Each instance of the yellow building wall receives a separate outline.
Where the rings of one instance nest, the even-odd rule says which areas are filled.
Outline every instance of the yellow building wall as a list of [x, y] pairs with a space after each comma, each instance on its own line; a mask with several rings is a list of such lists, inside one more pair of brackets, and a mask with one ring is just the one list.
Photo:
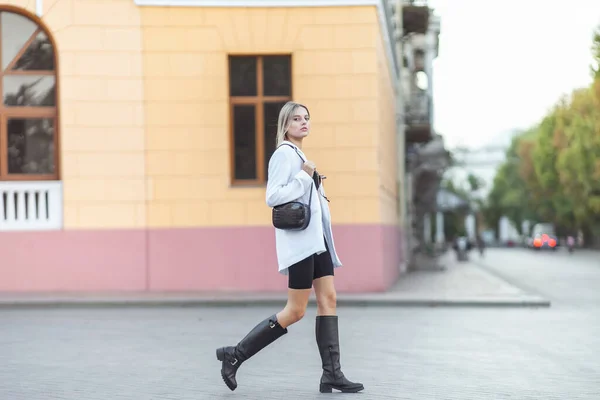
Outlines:
[[[335, 223], [391, 223], [396, 212], [395, 153], [393, 92], [375, 6], [316, 8], [229, 8], [137, 7], [132, 0], [44, 0], [42, 18], [58, 44], [61, 176], [63, 182], [65, 228], [113, 228], [270, 225], [270, 210], [265, 204], [265, 187], [230, 187], [229, 111], [227, 58], [228, 54], [292, 53], [293, 99], [306, 103], [312, 114], [313, 129], [305, 144], [305, 151], [328, 178], [325, 182]], [[33, 11], [36, 3], [31, 0], [12, 0], [8, 3]]]
[[378, 151], [380, 155], [379, 172], [380, 176], [379, 201], [380, 219], [381, 223], [391, 225], [400, 223], [399, 208], [399, 196], [402, 194], [398, 192], [398, 157], [404, 153], [398, 154], [398, 143], [396, 121], [396, 95], [394, 85], [391, 78], [389, 58], [386, 51], [382, 33], [381, 32], [377, 42], [377, 53], [379, 101], [379, 116], [380, 120], [379, 131], [380, 137]]
[[[312, 131], [303, 148], [328, 178], [325, 182], [335, 223], [377, 223], [388, 218], [389, 211], [382, 213], [380, 152], [387, 144], [390, 129], [382, 127], [382, 117], [387, 125], [394, 117], [390, 99], [380, 100], [383, 74], [378, 65], [381, 42], [376, 7], [299, 8], [180, 8], [142, 7], [144, 88], [146, 104], [146, 160], [148, 179], [148, 225], [154, 227], [219, 225], [269, 225], [270, 209], [265, 205], [265, 187], [230, 187], [229, 152], [228, 54], [292, 53], [293, 86], [293, 99], [308, 104], [312, 117]], [[391, 111], [379, 111], [382, 105]], [[394, 164], [385, 158], [385, 164]]]
[[[85, 228], [133, 228], [146, 226], [146, 201], [144, 111], [141, 46], [140, 9], [130, 0], [91, 1], [81, 0], [44, 0], [42, 21], [47, 25], [57, 44], [59, 74], [58, 78], [59, 92], [61, 176], [63, 182], [64, 214], [64, 229]], [[12, 0], [11, 4], [35, 12], [35, 0]]]

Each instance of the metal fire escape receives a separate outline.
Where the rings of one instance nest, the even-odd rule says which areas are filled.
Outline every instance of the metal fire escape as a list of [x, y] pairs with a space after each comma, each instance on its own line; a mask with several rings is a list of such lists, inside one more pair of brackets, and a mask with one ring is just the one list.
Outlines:
[[439, 206], [437, 201], [443, 174], [449, 166], [449, 153], [445, 148], [442, 136], [437, 135], [434, 139], [426, 144], [414, 148], [409, 157], [407, 169], [411, 179], [412, 193], [408, 212], [411, 224], [410, 237], [411, 262], [409, 266], [410, 269], [417, 269], [430, 266], [431, 263], [435, 264], [435, 254], [431, 253], [427, 247], [427, 241], [425, 237], [425, 230], [426, 215], [437, 213]]
[[428, 6], [426, 1], [412, 1], [404, 0], [402, 9], [403, 33], [402, 45], [403, 65], [403, 92], [405, 96], [404, 119], [405, 124], [406, 184], [406, 191], [408, 198], [406, 206], [408, 263], [409, 269], [418, 269], [428, 266], [432, 261], [435, 265], [435, 259], [426, 246], [425, 233], [425, 216], [429, 213], [434, 213], [438, 210], [437, 199], [443, 173], [449, 165], [449, 153], [444, 147], [443, 137], [435, 133], [433, 125], [434, 110], [432, 80], [433, 60], [438, 56], [440, 27], [440, 20]]

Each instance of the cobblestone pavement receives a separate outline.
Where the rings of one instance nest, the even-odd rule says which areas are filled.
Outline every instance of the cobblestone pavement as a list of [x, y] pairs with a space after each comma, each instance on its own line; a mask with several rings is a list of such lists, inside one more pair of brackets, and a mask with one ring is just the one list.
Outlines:
[[[0, 396], [1, 400], [98, 400], [277, 399], [322, 399], [333, 395], [319, 394], [320, 361], [314, 340], [314, 308], [310, 309], [305, 318], [290, 328], [288, 334], [244, 364], [238, 374], [239, 388], [230, 393], [220, 378], [215, 348], [236, 342], [259, 321], [277, 311], [270, 308], [169, 308], [0, 310]], [[569, 308], [467, 309], [445, 308], [388, 308], [344, 308], [339, 310], [343, 369], [348, 378], [363, 382], [367, 390], [357, 395], [344, 395], [363, 399], [476, 400], [488, 399], [595, 400], [600, 399], [600, 319]]]

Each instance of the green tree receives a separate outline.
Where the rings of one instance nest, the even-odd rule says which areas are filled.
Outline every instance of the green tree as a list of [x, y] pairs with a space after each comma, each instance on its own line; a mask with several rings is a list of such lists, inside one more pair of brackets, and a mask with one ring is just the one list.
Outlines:
[[568, 108], [561, 111], [558, 117], [560, 122], [554, 136], [561, 141], [557, 150], [556, 164], [562, 192], [555, 201], [557, 205], [557, 216], [561, 224], [570, 229], [585, 228], [592, 230], [596, 230], [597, 221], [600, 216], [600, 192], [598, 183], [600, 178], [600, 111], [592, 88], [574, 91]]
[[485, 182], [479, 177], [471, 173], [467, 176], [467, 181], [469, 189], [472, 192], [476, 192], [481, 189], [485, 186]]
[[506, 154], [506, 162], [499, 168], [485, 206], [485, 215], [488, 223], [496, 225], [501, 216], [505, 215], [519, 228], [523, 220], [551, 222], [556, 223], [558, 231], [571, 232], [581, 228], [588, 237], [593, 234], [600, 239], [600, 26], [593, 36], [592, 50], [593, 62], [591, 69], [594, 80], [591, 86], [574, 90], [571, 94], [560, 99], [552, 110], [542, 119], [538, 125], [514, 138]]
[[517, 228], [521, 234], [522, 221], [536, 219], [535, 209], [532, 205], [533, 198], [527, 182], [524, 178], [523, 172], [528, 166], [531, 170], [531, 161], [523, 157], [523, 148], [526, 143], [530, 149], [531, 138], [536, 132], [530, 129], [514, 137], [506, 153], [506, 160], [500, 167], [494, 179], [491, 190], [482, 209], [482, 214], [488, 225], [497, 227], [501, 217], [506, 216]]
[[592, 51], [593, 63], [591, 67], [592, 75], [595, 80], [600, 79], [600, 25], [593, 34], [592, 48], [591, 46]]
[[523, 197], [523, 220], [538, 221], [543, 219], [542, 215], [550, 215], [552, 207], [551, 202], [544, 194], [535, 170], [533, 155], [536, 148], [537, 129], [531, 129], [523, 133], [519, 139], [516, 153], [518, 162], [519, 175], [521, 179], [517, 184]]
[[564, 134], [565, 118], [570, 106], [567, 99], [563, 98], [551, 112], [542, 121], [538, 128], [532, 158], [535, 175], [540, 190], [536, 197], [539, 216], [545, 221], [550, 221], [563, 226], [573, 219], [573, 211], [574, 203], [571, 195], [567, 193], [561, 181], [558, 160], [561, 151], [570, 144]]

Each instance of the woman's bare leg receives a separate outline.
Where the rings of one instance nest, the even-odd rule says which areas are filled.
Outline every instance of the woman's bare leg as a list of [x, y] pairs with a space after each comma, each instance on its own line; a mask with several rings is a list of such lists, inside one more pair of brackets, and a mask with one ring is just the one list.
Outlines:
[[314, 286], [317, 302], [317, 315], [321, 316], [336, 315], [336, 292], [334, 284], [334, 276], [324, 276], [313, 281], [313, 288]]
[[280, 324], [282, 328], [286, 328], [302, 319], [305, 313], [307, 307], [310, 294], [312, 289], [288, 289], [288, 300], [286, 306], [280, 312], [276, 314], [278, 323]]

